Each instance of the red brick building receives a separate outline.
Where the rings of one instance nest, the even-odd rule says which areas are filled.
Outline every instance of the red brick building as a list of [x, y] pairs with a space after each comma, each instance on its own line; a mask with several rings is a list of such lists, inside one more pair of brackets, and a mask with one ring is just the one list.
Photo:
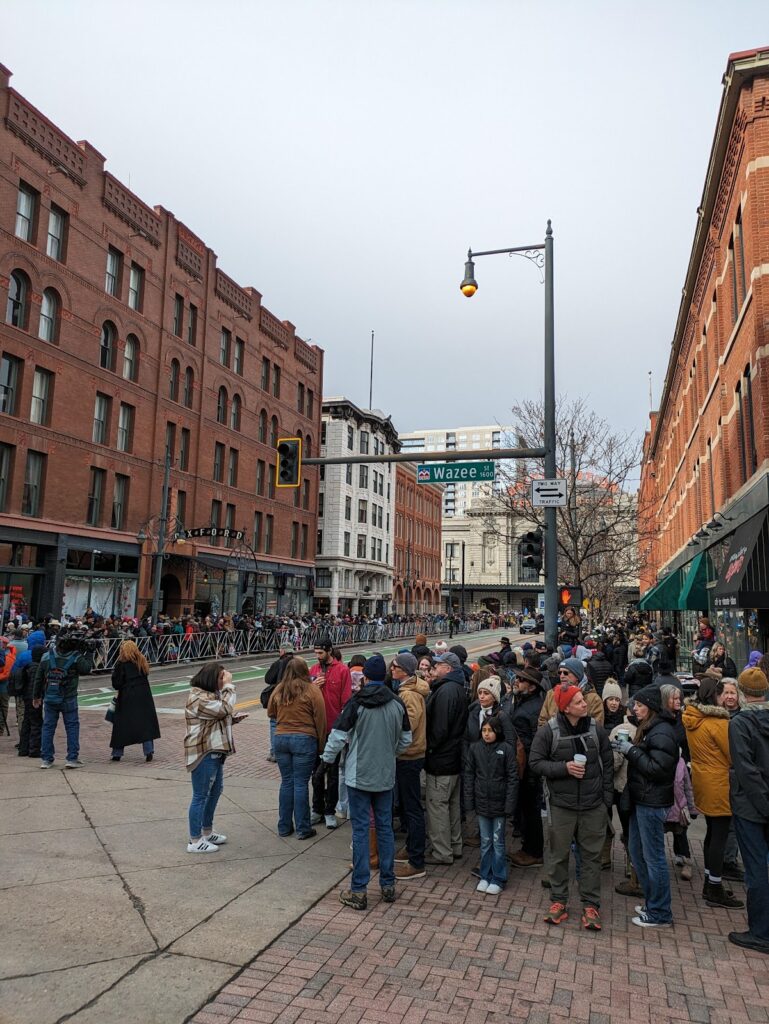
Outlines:
[[653, 519], [655, 529], [649, 552], [649, 571], [641, 583], [641, 606], [677, 623], [684, 634], [692, 638], [698, 612], [708, 613], [736, 659], [747, 647], [769, 647], [769, 323], [769, 48], [729, 56], [722, 98], [660, 406], [645, 437], [639, 508]]
[[[293, 325], [272, 315], [255, 289], [239, 285], [218, 268], [216, 253], [161, 206], [149, 207], [104, 169], [105, 159], [89, 142], [74, 142], [9, 86], [10, 72], [0, 65], [0, 297], [3, 313], [0, 329], [0, 582], [3, 610], [79, 614], [90, 602], [99, 613], [143, 613], [150, 602], [166, 449], [171, 453], [168, 557], [163, 566], [162, 597], [166, 612], [235, 610], [302, 611], [310, 608], [317, 522], [317, 470], [304, 471], [301, 490], [274, 491], [274, 447], [278, 435], [303, 436], [305, 454], [318, 454], [324, 353], [297, 337]], [[243, 531], [252, 550], [225, 551], [223, 539], [173, 542], [182, 529], [212, 526]]]
[[415, 463], [398, 463], [396, 468], [395, 519], [394, 544], [395, 555], [393, 587], [393, 611], [398, 614], [437, 613], [441, 612], [440, 585], [442, 504], [443, 500], [443, 486], [433, 484], [417, 484]]

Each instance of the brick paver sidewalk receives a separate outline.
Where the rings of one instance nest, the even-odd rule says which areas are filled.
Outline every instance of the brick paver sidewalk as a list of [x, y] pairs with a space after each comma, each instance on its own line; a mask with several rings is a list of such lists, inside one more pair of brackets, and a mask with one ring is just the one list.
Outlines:
[[540, 1024], [570, 1020], [595, 1024], [693, 1022], [704, 1024], [740, 1024], [769, 1020], [769, 960], [730, 945], [726, 937], [729, 930], [746, 928], [744, 913], [710, 909], [700, 900], [701, 876], [690, 883], [675, 881], [675, 928], [658, 932], [640, 930], [630, 923], [634, 901], [613, 894], [613, 885], [621, 875], [618, 856], [613, 879], [604, 872], [603, 932], [586, 934], [580, 927], [578, 900], [572, 895], [570, 920], [562, 927], [550, 928], [540, 920], [549, 902], [537, 870], [512, 870], [508, 888], [497, 898], [475, 893], [476, 880], [468, 873], [478, 857], [474, 849], [452, 868], [432, 868], [427, 879], [400, 885], [396, 904], [381, 903], [375, 878], [370, 890], [368, 913], [343, 909], [334, 889], [191, 1019], [192, 1024], [228, 1024], [232, 1022], [343, 1024], [502, 1024], [508, 1020]]

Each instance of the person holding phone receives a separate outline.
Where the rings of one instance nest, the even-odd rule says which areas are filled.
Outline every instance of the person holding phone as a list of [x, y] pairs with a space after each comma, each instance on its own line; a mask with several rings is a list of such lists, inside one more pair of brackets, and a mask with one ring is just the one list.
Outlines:
[[223, 789], [223, 771], [226, 757], [236, 751], [231, 727], [249, 716], [245, 713], [235, 713], [236, 692], [231, 673], [221, 663], [213, 662], [202, 667], [190, 681], [190, 690], [185, 709], [187, 730], [184, 741], [186, 766], [191, 775], [193, 795], [189, 810], [189, 841], [187, 847], [188, 853], [215, 853], [227, 840], [227, 836], [213, 830], [214, 813]]

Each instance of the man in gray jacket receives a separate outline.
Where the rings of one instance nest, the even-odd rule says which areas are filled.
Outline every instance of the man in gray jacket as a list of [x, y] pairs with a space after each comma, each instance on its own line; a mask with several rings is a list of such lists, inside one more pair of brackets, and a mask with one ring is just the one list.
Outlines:
[[559, 925], [568, 918], [569, 859], [572, 841], [576, 842], [581, 858], [579, 889], [583, 906], [582, 925], [587, 930], [601, 930], [600, 909], [601, 852], [606, 836], [608, 809], [612, 807], [614, 770], [613, 753], [603, 727], [589, 716], [586, 698], [579, 686], [567, 684], [557, 687], [553, 692], [559, 713], [537, 730], [531, 747], [528, 765], [531, 772], [543, 778], [546, 797], [550, 851], [548, 860], [553, 904], [544, 919], [548, 924]]
[[396, 757], [408, 749], [413, 739], [406, 707], [384, 683], [387, 669], [382, 655], [376, 654], [366, 661], [363, 670], [363, 685], [348, 701], [331, 730], [321, 759], [329, 767], [347, 744], [344, 768], [353, 836], [353, 870], [350, 890], [340, 891], [340, 902], [358, 911], [367, 909], [367, 888], [370, 878], [369, 818], [373, 810], [379, 858], [380, 886], [384, 902], [395, 902], [395, 851], [392, 821], [392, 793], [396, 777]]

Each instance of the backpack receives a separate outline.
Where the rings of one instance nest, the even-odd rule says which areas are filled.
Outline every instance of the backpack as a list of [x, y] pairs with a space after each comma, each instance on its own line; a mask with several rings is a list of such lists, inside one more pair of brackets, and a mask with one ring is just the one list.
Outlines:
[[63, 692], [70, 670], [78, 658], [77, 654], [71, 655], [60, 665], [55, 654], [49, 651], [46, 678], [46, 685], [44, 697], [44, 701], [50, 705], [59, 706], [64, 702]]
[[[597, 730], [597, 724], [594, 718], [591, 717], [589, 730], [587, 734], [580, 734], [574, 737], [575, 740], [581, 740], [585, 753], [587, 753], [587, 747], [585, 741], [585, 737], [591, 737], [596, 749], [600, 752], [600, 745], [598, 741]], [[550, 757], [554, 758], [561, 735], [557, 717], [553, 716], [548, 722], [551, 732], [551, 748]]]

